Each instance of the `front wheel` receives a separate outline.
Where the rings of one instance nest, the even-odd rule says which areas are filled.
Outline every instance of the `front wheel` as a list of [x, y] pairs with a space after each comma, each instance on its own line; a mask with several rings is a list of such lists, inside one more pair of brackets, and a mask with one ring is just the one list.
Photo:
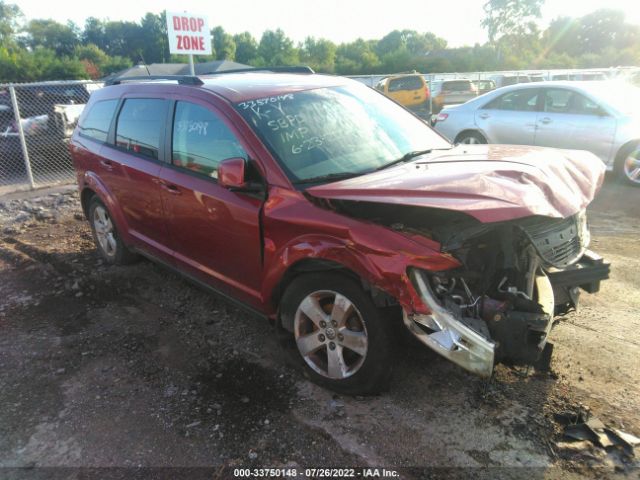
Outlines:
[[626, 146], [621, 149], [616, 159], [615, 166], [616, 171], [621, 181], [634, 186], [640, 187], [640, 143], [634, 143]]
[[389, 322], [357, 283], [350, 278], [336, 274], [323, 273], [314, 275], [306, 275], [296, 278], [282, 297], [280, 321], [283, 345], [293, 362], [302, 368], [314, 382], [340, 393], [353, 394], [371, 394], [386, 389], [391, 375], [392, 336], [389, 331]]

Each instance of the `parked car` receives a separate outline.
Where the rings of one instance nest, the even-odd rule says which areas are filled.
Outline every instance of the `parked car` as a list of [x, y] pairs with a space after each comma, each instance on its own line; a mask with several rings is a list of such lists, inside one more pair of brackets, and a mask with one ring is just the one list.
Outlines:
[[507, 86], [514, 85], [522, 83], [531, 83], [531, 79], [529, 75], [516, 73], [518, 74], [504, 74], [494, 75], [490, 78], [495, 82], [496, 88], [499, 88]]
[[427, 82], [421, 74], [403, 74], [385, 78], [378, 82], [375, 88], [390, 98], [394, 100], [408, 109], [413, 111], [418, 115], [424, 118], [429, 118], [430, 114], [430, 92]]
[[478, 96], [478, 92], [477, 88], [471, 80], [465, 79], [456, 79], [454, 80], [448, 80], [432, 82], [433, 90], [433, 112], [437, 113], [446, 106], [460, 104]]
[[494, 90], [496, 87], [495, 81], [491, 80], [473, 80], [472, 82], [474, 86], [475, 86], [479, 96], [490, 91]]
[[109, 86], [93, 94], [80, 119], [70, 146], [77, 173], [81, 202], [100, 254], [108, 264], [128, 264], [139, 253], [178, 271], [199, 284], [226, 295], [274, 323], [279, 342], [290, 359], [318, 383], [344, 393], [368, 393], [385, 388], [391, 373], [394, 336], [404, 327], [420, 341], [453, 362], [481, 376], [490, 376], [497, 361], [533, 364], [543, 356], [554, 316], [576, 307], [580, 287], [594, 293], [608, 274], [608, 264], [587, 250], [589, 239], [585, 211], [603, 181], [604, 166], [591, 153], [504, 146], [454, 147], [422, 121], [375, 90], [345, 78], [312, 74], [270, 73], [254, 71], [186, 77]]
[[492, 143], [534, 145], [548, 147], [588, 150], [598, 156], [610, 170], [615, 170], [622, 180], [640, 187], [640, 109], [640, 89], [625, 83], [595, 82], [547, 82], [543, 85], [518, 85], [497, 90], [482, 98], [459, 107], [446, 109], [437, 117], [435, 129], [456, 143]]

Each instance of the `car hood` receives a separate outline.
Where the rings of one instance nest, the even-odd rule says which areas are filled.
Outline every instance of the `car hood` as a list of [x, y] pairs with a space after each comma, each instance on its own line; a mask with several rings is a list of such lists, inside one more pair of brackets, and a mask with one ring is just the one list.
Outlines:
[[585, 208], [592, 200], [603, 182], [605, 166], [595, 155], [585, 151], [551, 149], [535, 147], [500, 145], [460, 146], [450, 150], [434, 152], [415, 161], [350, 179], [308, 188], [307, 193], [318, 198], [416, 206], [458, 211], [465, 213], [484, 223], [510, 220], [535, 215], [562, 218], [572, 215]]

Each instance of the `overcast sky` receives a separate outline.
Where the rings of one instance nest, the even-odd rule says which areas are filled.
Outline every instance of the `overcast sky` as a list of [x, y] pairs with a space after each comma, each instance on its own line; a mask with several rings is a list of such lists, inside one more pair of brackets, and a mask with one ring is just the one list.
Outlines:
[[[71, 20], [82, 26], [86, 17], [93, 16], [103, 19], [138, 21], [147, 12], [158, 13], [165, 9], [172, 11], [186, 11], [207, 15], [210, 27], [222, 25], [229, 33], [250, 32], [259, 40], [263, 30], [281, 28], [294, 41], [301, 41], [307, 36], [324, 37], [337, 43], [354, 40], [359, 37], [367, 39], [378, 38], [395, 29], [411, 29], [423, 32], [430, 31], [446, 39], [450, 46], [471, 45], [487, 41], [486, 34], [479, 24], [483, 16], [482, 6], [485, 0], [395, 0], [391, 1], [355, 0], [236, 0], [229, 1], [212, 0], [188, 0], [179, 2], [166, 0], [47, 1], [39, 0], [8, 0], [19, 5], [27, 19], [40, 18], [51, 18], [61, 22]], [[628, 22], [640, 24], [640, 0], [546, 0], [541, 23], [544, 28], [556, 16], [580, 16], [600, 8], [614, 8], [626, 12]]]

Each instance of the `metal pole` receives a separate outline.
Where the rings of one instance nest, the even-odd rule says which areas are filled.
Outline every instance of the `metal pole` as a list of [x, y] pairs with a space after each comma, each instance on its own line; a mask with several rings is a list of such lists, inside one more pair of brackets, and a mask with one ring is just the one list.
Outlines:
[[23, 157], [28, 178], [31, 189], [35, 189], [35, 183], [33, 177], [27, 146], [22, 123], [14, 85], [12, 83], [9, 87], [10, 94], [13, 108], [15, 121], [17, 126]]
[[195, 76], [194, 62], [193, 55], [191, 54], [189, 54], [189, 61], [190, 75]]

